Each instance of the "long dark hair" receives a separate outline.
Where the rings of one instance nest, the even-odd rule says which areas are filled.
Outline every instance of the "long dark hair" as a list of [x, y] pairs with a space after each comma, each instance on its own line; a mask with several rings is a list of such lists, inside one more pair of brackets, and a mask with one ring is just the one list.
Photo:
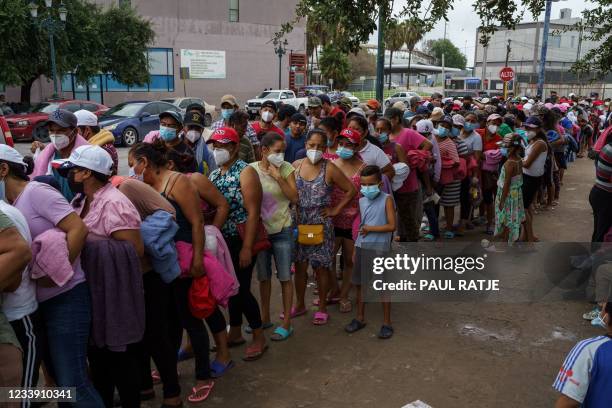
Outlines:
[[32, 156], [25, 156], [23, 159], [25, 166], [20, 164], [2, 160], [0, 160], [0, 164], [1, 163], [7, 164], [9, 170], [8, 174], [14, 177], [25, 181], [29, 181], [29, 175], [33, 172], [34, 168], [34, 162]]
[[169, 149], [164, 142], [158, 139], [152, 143], [139, 143], [135, 145], [130, 149], [129, 153], [136, 159], [146, 158], [154, 167], [159, 168], [165, 167], [168, 162], [167, 154]]

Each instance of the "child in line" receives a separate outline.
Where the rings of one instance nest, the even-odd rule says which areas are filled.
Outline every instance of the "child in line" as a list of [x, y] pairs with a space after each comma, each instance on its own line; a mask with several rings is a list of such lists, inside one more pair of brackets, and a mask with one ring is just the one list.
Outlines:
[[[380, 168], [370, 164], [362, 170], [360, 179], [362, 196], [359, 201], [361, 219], [358, 236], [355, 242], [355, 259], [352, 277], [352, 282], [357, 290], [357, 318], [352, 320], [344, 329], [349, 333], [353, 333], [365, 327], [365, 304], [363, 300], [361, 272], [361, 260], [363, 250], [389, 251], [393, 234], [396, 228], [396, 214], [393, 200], [391, 196], [381, 191], [382, 181], [382, 174]], [[393, 333], [390, 313], [391, 307], [390, 302], [382, 300], [384, 321], [377, 337], [384, 339], [392, 338]]]
[[500, 147], [502, 154], [508, 158], [503, 166], [496, 186], [498, 186], [495, 203], [495, 236], [499, 241], [506, 242], [510, 245], [519, 239], [521, 226], [525, 219], [525, 211], [523, 203], [522, 190], [522, 156], [524, 156], [523, 144], [519, 135], [515, 134], [505, 138]]

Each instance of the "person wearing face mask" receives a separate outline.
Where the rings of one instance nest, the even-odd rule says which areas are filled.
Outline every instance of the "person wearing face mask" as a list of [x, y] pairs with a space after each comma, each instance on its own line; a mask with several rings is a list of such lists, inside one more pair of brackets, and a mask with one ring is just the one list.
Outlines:
[[267, 100], [262, 103], [260, 110], [260, 116], [259, 121], [255, 122], [251, 124], [257, 136], [259, 142], [265, 133], [272, 131], [277, 133], [283, 137], [285, 134], [282, 129], [276, 126], [273, 122], [275, 117], [277, 113], [277, 106], [275, 102], [271, 100]]
[[522, 164], [523, 178], [523, 185], [522, 189], [524, 205], [526, 212], [525, 228], [523, 230], [523, 234], [522, 239], [529, 242], [534, 242], [536, 238], [533, 232], [533, 216], [534, 214], [532, 205], [541, 186], [543, 176], [545, 171], [546, 159], [548, 152], [548, 146], [544, 132], [542, 130], [542, 121], [533, 115], [526, 120], [524, 125], [527, 130], [527, 136], [529, 140], [529, 144], [525, 149], [525, 157]]
[[[240, 111], [238, 103], [236, 99], [233, 95], [224, 95], [221, 99], [221, 112], [220, 119], [215, 122], [210, 126], [213, 131], [224, 127], [233, 127], [230, 124], [230, 117], [234, 114]], [[257, 133], [253, 127], [248, 121], [248, 114], [247, 117], [247, 122], [244, 134], [240, 137], [246, 136], [255, 149], [259, 144], [259, 140], [257, 136]]]
[[41, 318], [44, 323], [44, 334], [49, 352], [42, 357], [57, 386], [68, 387], [76, 387], [77, 399], [88, 406], [103, 407], [104, 403], [90, 381], [87, 370], [87, 348], [89, 341], [91, 318], [91, 301], [89, 288], [81, 265], [80, 256], [89, 230], [74, 209], [56, 189], [46, 184], [34, 181], [28, 181], [27, 170], [19, 160], [24, 160], [14, 149], [9, 156], [4, 152], [0, 153], [0, 177], [5, 187], [5, 199], [22, 213], [27, 221], [33, 240], [56, 229], [65, 234], [66, 245], [65, 254], [54, 256], [57, 262], [52, 270], [53, 278], [48, 275], [36, 279], [36, 288]]
[[[228, 127], [232, 128], [237, 132], [240, 139], [239, 158], [247, 163], [251, 163], [256, 161], [255, 149], [251, 141], [246, 135], [247, 132], [250, 127], [248, 113], [242, 110], [236, 110], [230, 117], [228, 121]], [[218, 165], [214, 164], [215, 168], [216, 169]], [[212, 162], [214, 163], [214, 157]]]
[[[306, 313], [305, 296], [308, 264], [310, 264], [317, 277], [319, 294], [319, 307], [312, 320], [313, 325], [324, 325], [328, 323], [327, 302], [329, 270], [335, 260], [333, 252], [334, 244], [334, 229], [332, 219], [339, 214], [351, 201], [356, 193], [354, 186], [338, 167], [323, 157], [323, 153], [327, 147], [327, 140], [326, 135], [321, 129], [316, 129], [309, 132], [306, 142], [307, 158], [296, 161], [293, 165], [296, 169], [296, 182], [298, 193], [298, 199], [296, 219], [298, 226], [309, 225], [321, 225], [323, 229], [323, 235], [321, 244], [305, 245], [298, 242], [295, 263], [296, 308], [291, 311], [292, 316], [302, 315]], [[338, 186], [345, 194], [337, 206], [332, 206], [332, 193], [334, 186]]]
[[293, 334], [293, 328], [291, 324], [291, 308], [293, 300], [293, 283], [291, 277], [291, 267], [294, 241], [290, 205], [297, 203], [298, 196], [295, 178], [294, 169], [291, 164], [284, 160], [286, 141], [279, 135], [274, 132], [267, 132], [261, 140], [262, 152], [262, 160], [249, 165], [256, 170], [261, 182], [263, 197], [267, 204], [264, 208], [269, 208], [273, 210], [262, 216], [263, 224], [268, 234], [272, 247], [259, 253], [256, 267], [260, 288], [260, 295], [264, 327], [271, 325], [270, 308], [272, 268], [272, 257], [276, 266], [277, 277], [281, 284], [283, 312], [283, 321], [274, 331], [271, 337], [272, 341], [284, 341]]
[[291, 117], [289, 128], [284, 137], [286, 145], [285, 158], [287, 162], [292, 163], [297, 159], [297, 154], [299, 151], [304, 149], [306, 137], [307, 118], [298, 112]]
[[608, 143], [602, 147], [596, 159], [596, 178], [595, 183], [589, 195], [589, 202], [593, 210], [594, 224], [592, 238], [592, 242], [600, 242], [604, 241], [604, 237], [612, 227], [612, 189], [612, 173], [610, 170], [612, 167], [612, 139], [608, 138]]
[[210, 180], [217, 188], [230, 204], [229, 216], [221, 230], [229, 249], [240, 287], [238, 294], [232, 297], [229, 302], [230, 322], [230, 330], [228, 336], [228, 345], [239, 345], [246, 342], [242, 336], [242, 316], [246, 317], [253, 336], [253, 343], [247, 347], [244, 359], [249, 362], [261, 358], [267, 349], [259, 305], [250, 290], [253, 270], [256, 258], [253, 253], [253, 248], [261, 222], [260, 217], [262, 202], [262, 187], [256, 170], [238, 158], [239, 145], [239, 136], [233, 128], [221, 128], [214, 131], [207, 143], [212, 144], [214, 157], [219, 168], [210, 174]]
[[359, 115], [350, 116], [347, 120], [347, 128], [357, 131], [361, 136], [361, 141], [357, 152], [366, 165], [375, 165], [382, 169], [383, 173], [390, 181], [396, 173], [390, 161], [381, 148], [372, 143], [369, 139], [373, 139], [377, 144], [379, 142], [374, 135], [370, 135], [368, 131], [368, 122], [363, 116]]
[[[338, 282], [336, 278], [335, 265], [330, 269], [329, 280], [330, 284], [328, 302], [339, 302], [339, 311], [345, 313], [352, 311], [352, 305], [349, 298], [350, 280], [352, 275], [354, 243], [352, 231], [353, 224], [358, 214], [358, 198], [356, 194], [353, 199], [345, 206], [343, 211], [333, 218], [335, 240], [334, 255], [342, 248], [342, 254], [344, 262], [342, 273], [342, 287], [338, 288]], [[346, 128], [338, 135], [338, 147], [337, 152], [338, 158], [332, 161], [352, 183], [357, 192], [360, 188], [360, 172], [366, 165], [356, 152], [361, 142], [361, 136], [357, 131]], [[344, 192], [336, 185], [332, 192], [332, 207], [336, 206], [344, 198]]]
[[[481, 162], [481, 184], [482, 190], [484, 211], [486, 222], [485, 234], [493, 235], [494, 209], [493, 205], [497, 186], [498, 170], [483, 170], [484, 158]], [[499, 114], [493, 113], [488, 116], [486, 120], [486, 128], [476, 130], [480, 135], [482, 139], [483, 153], [485, 152], [499, 149], [498, 144], [502, 139], [498, 132], [503, 119]], [[481, 217], [483, 208], [481, 205]]]
[[605, 334], [583, 340], [574, 346], [563, 363], [559, 372], [553, 384], [553, 388], [561, 394], [556, 403], [555, 408], [604, 407], [612, 406], [612, 395], [610, 391], [612, 387], [612, 345], [612, 303], [608, 299], [602, 303], [602, 310], [599, 317], [602, 328], [606, 330]]
[[317, 128], [319, 128], [319, 125], [322, 118], [322, 102], [320, 98], [316, 96], [308, 97], [308, 106], [307, 110], [308, 112], [308, 124], [307, 129], [310, 130]]
[[326, 133], [328, 145], [326, 151], [323, 156], [326, 159], [333, 160], [338, 158], [336, 152], [338, 144], [337, 143], [337, 138], [339, 134], [342, 129], [342, 124], [332, 117], [326, 117], [321, 120], [320, 124], [320, 128]]
[[400, 162], [407, 163], [406, 153], [401, 145], [389, 139], [392, 132], [392, 125], [388, 118], [379, 118], [376, 122], [375, 130], [380, 143], [381, 143], [383, 150], [393, 165]]
[[462, 141], [467, 148], [467, 155], [465, 158], [467, 164], [468, 176], [462, 180], [460, 196], [460, 221], [455, 230], [458, 235], [463, 233], [465, 228], [473, 228], [470, 219], [473, 211], [470, 193], [471, 185], [479, 185], [479, 180], [478, 163], [482, 158], [482, 139], [479, 134], [475, 131], [479, 125], [477, 116], [471, 112], [466, 114], [462, 122], [460, 114], [453, 116], [453, 122], [457, 123], [457, 127], [462, 127], [457, 139]]
[[194, 150], [190, 147], [190, 143], [188, 139], [186, 139], [186, 133], [182, 132], [183, 128], [183, 121], [181, 116], [179, 113], [172, 111], [161, 112], [159, 116], [160, 121], [159, 138], [169, 149], [173, 149], [182, 154], [188, 155], [192, 157], [192, 162], [189, 168], [189, 172], [194, 172], [198, 171], [198, 164], [196, 161]]
[[[144, 255], [144, 247], [140, 233], [140, 217], [133, 203], [109, 182], [112, 172], [113, 162], [111, 156], [99, 146], [90, 145], [77, 148], [67, 160], [57, 160], [52, 163], [61, 175], [68, 179], [72, 190], [77, 194], [72, 203], [73, 207], [88, 228], [91, 241], [87, 240], [81, 260], [92, 294], [92, 339], [88, 352], [89, 367], [94, 385], [107, 406], [113, 404], [114, 387], [118, 388], [122, 406], [135, 407], [140, 404], [139, 364], [141, 342], [144, 331], [144, 301], [140, 260]], [[97, 335], [97, 326], [103, 335]]]
[[35, 163], [34, 170], [31, 177], [44, 182], [43, 176], [52, 176], [53, 181], [58, 185], [60, 191], [67, 201], [71, 201], [74, 197], [74, 193], [70, 190], [67, 179], [60, 176], [58, 172], [52, 168], [51, 163], [53, 160], [62, 159], [69, 157], [72, 151], [78, 147], [88, 144], [87, 140], [78, 134], [77, 124], [78, 122], [77, 118], [73, 113], [66, 110], [58, 109], [50, 114], [48, 119], [43, 125], [48, 128], [51, 143], [45, 147], [37, 157]]
[[203, 135], [204, 127], [204, 117], [201, 112], [193, 110], [187, 112], [185, 116], [183, 132], [184, 141], [191, 149], [194, 153], [195, 161], [197, 165], [197, 171], [205, 176], [216, 168], [213, 157], [212, 156], [207, 148]]
[[451, 138], [453, 121], [449, 116], [445, 116], [439, 121], [436, 133], [442, 167], [440, 179], [441, 193], [441, 198], [439, 204], [444, 207], [444, 211], [446, 224], [444, 235], [445, 239], [452, 239], [456, 236], [453, 231], [454, 211], [455, 206], [459, 204], [460, 198], [460, 192], [461, 180], [454, 180], [453, 176], [455, 168], [459, 165], [459, 155], [457, 146]]
[[465, 112], [470, 112], [474, 109], [473, 104], [473, 98], [471, 95], [467, 95], [463, 97], [462, 104], [462, 110], [467, 111]]

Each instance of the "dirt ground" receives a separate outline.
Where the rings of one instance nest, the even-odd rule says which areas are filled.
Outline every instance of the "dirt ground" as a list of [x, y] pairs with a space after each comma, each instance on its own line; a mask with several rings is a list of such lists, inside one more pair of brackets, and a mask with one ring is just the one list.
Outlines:
[[[258, 362], [242, 362], [244, 347], [231, 350], [237, 366], [217, 382], [209, 399], [202, 406], [287, 408], [292, 407], [358, 407], [399, 408], [415, 400], [421, 400], [435, 408], [460, 407], [551, 407], [557, 396], [551, 385], [566, 354], [577, 340], [599, 333], [580, 317], [590, 306], [582, 302], [566, 302], [551, 304], [499, 304], [481, 303], [393, 304], [392, 311], [395, 333], [392, 339], [385, 341], [375, 338], [382, 319], [380, 307], [373, 304], [368, 310], [368, 326], [357, 334], [347, 335], [342, 329], [354, 315], [339, 313], [335, 305], [330, 308], [330, 323], [322, 328], [313, 326], [308, 315], [294, 320], [295, 334], [286, 343], [271, 343], [267, 354]], [[567, 171], [562, 189], [560, 204], [555, 210], [537, 215], [535, 230], [541, 240], [589, 242], [592, 229], [592, 215], [588, 197], [594, 176], [592, 160], [581, 159]], [[180, 363], [181, 384], [185, 393], [192, 388], [193, 380], [193, 360]], [[281, 301], [279, 285], [275, 282], [273, 289], [273, 316], [277, 316]], [[469, 236], [478, 241], [486, 236], [479, 230]], [[158, 406], [160, 399], [145, 405]], [[254, 294], [258, 292], [258, 285], [253, 283]], [[156, 391], [161, 395], [161, 387], [157, 386]], [[311, 286], [307, 297], [312, 298]]]

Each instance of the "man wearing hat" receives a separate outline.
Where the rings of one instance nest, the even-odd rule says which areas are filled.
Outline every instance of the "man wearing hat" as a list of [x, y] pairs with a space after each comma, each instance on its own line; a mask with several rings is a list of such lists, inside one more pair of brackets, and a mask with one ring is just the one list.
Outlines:
[[308, 98], [308, 118], [309, 122], [307, 127], [308, 131], [319, 127], [320, 121], [322, 118], [322, 100], [318, 97], [314, 96]]
[[161, 113], [159, 116], [160, 121], [159, 138], [161, 140], [170, 148], [184, 155], [191, 156], [191, 163], [185, 163], [185, 172], [196, 172], [198, 168], [195, 158], [195, 153], [188, 144], [185, 139], [185, 135], [182, 133], [183, 127], [183, 121], [181, 115], [174, 111], [167, 111]]
[[191, 110], [186, 113], [183, 127], [182, 138], [183, 142], [187, 144], [193, 151], [198, 171], [202, 174], [207, 175], [216, 168], [213, 158], [206, 146], [203, 134], [205, 126], [205, 117], [199, 110]]
[[330, 99], [328, 95], [324, 94], [318, 96], [322, 103], [322, 110], [326, 117], [333, 117], [341, 123], [344, 128], [346, 124], [346, 115], [344, 111], [337, 106], [333, 106]]
[[345, 112], [345, 113], [349, 111], [352, 107], [352, 102], [349, 97], [344, 96], [342, 97], [341, 97], [337, 103], [341, 110]]
[[51, 168], [50, 164], [52, 160], [68, 158], [73, 150], [80, 146], [89, 144], [83, 137], [78, 134], [77, 126], [78, 122], [77, 118], [72, 112], [62, 109], [58, 109], [50, 114], [48, 120], [42, 124], [47, 127], [51, 143], [45, 147], [43, 151], [39, 154], [35, 162], [35, 167], [31, 177], [52, 176], [52, 179], [40, 179], [40, 181], [51, 182], [59, 187], [60, 192], [70, 202], [75, 196], [70, 189], [66, 178], [61, 176], [56, 170]]
[[[229, 119], [232, 114], [240, 109], [236, 99], [233, 95], [224, 95], [221, 99], [221, 118], [217, 121], [212, 124], [211, 127], [213, 131], [221, 128], [229, 126]], [[250, 141], [255, 146], [259, 144], [259, 140], [257, 137], [257, 133], [251, 125], [252, 124], [248, 123], [245, 134]]]
[[[257, 137], [257, 142], [256, 146], [259, 147], [260, 141], [264, 134], [271, 131], [275, 132], [284, 137], [285, 133], [278, 127], [273, 123], [275, 117], [277, 112], [277, 106], [275, 102], [271, 100], [266, 100], [261, 104], [260, 112], [259, 121], [251, 123]], [[259, 149], [256, 147], [256, 154]]]
[[79, 129], [79, 134], [91, 144], [99, 146], [108, 152], [111, 156], [114, 164], [113, 169], [113, 174], [117, 174], [119, 160], [117, 151], [114, 145], [115, 139], [114, 135], [108, 129], [101, 129], [98, 125], [98, 117], [92, 112], [83, 109], [74, 113], [77, 118], [77, 125]]

